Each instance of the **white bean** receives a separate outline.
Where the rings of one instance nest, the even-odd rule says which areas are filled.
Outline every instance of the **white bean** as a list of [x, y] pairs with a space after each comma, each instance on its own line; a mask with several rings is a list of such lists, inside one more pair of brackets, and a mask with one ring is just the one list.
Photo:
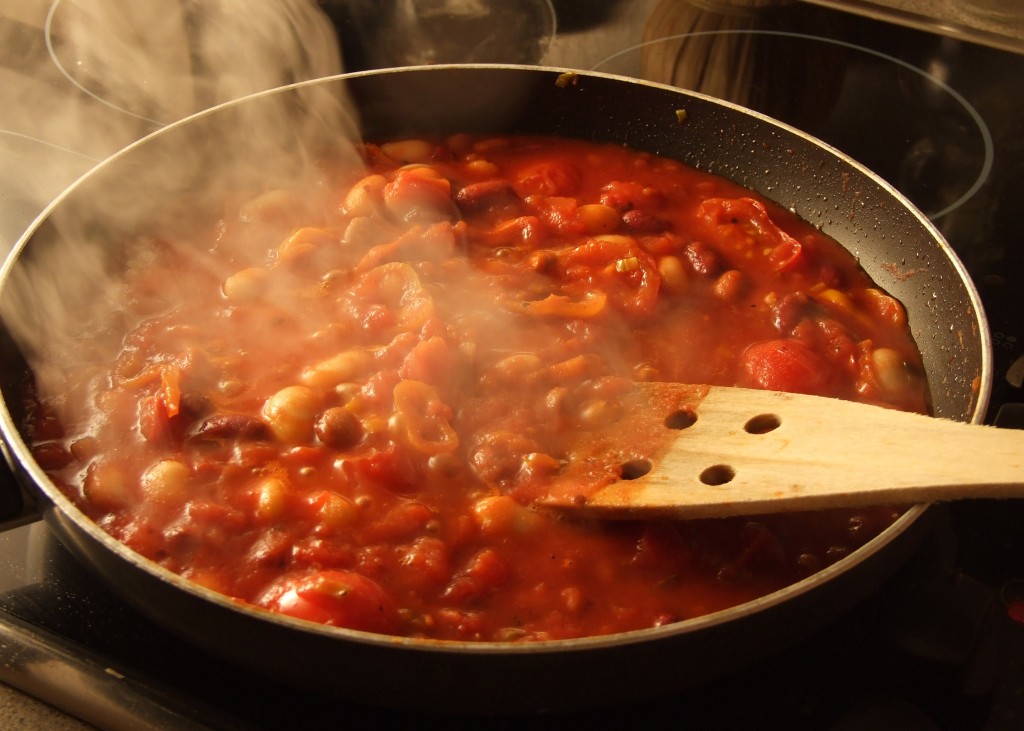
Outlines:
[[351, 501], [344, 497], [335, 493], [330, 493], [324, 500], [318, 511], [320, 523], [317, 530], [330, 533], [344, 530], [353, 524], [356, 520], [360, 509]]
[[330, 389], [342, 383], [352, 381], [365, 374], [373, 361], [373, 357], [369, 352], [359, 349], [350, 349], [337, 354], [313, 365], [304, 370], [300, 378], [303, 385], [316, 389]]
[[518, 503], [512, 497], [505, 495], [494, 495], [481, 498], [473, 505], [473, 515], [478, 526], [483, 534], [495, 536], [506, 535], [512, 531], [519, 532], [529, 531], [538, 518], [536, 514]]
[[252, 301], [263, 295], [266, 289], [269, 273], [266, 269], [259, 267], [251, 267], [239, 271], [227, 277], [222, 284], [222, 291], [227, 298], [234, 302]]
[[289, 486], [281, 477], [271, 476], [262, 480], [256, 487], [256, 501], [255, 516], [259, 522], [268, 523], [276, 522], [284, 512], [286, 505]]
[[680, 258], [673, 255], [666, 255], [658, 259], [657, 265], [662, 285], [670, 294], [679, 294], [685, 291], [688, 285], [688, 278], [685, 267]]
[[588, 234], [609, 234], [617, 229], [622, 220], [618, 211], [611, 207], [603, 204], [586, 204], [578, 207], [576, 214], [577, 219]]
[[115, 465], [98, 461], [90, 465], [85, 478], [83, 487], [86, 498], [95, 506], [103, 510], [116, 510], [130, 505], [135, 499], [135, 494], [123, 471]]
[[429, 161], [433, 156], [436, 148], [434, 144], [421, 139], [410, 139], [385, 143], [380, 146], [382, 151], [393, 159], [405, 163], [421, 163]]
[[343, 200], [342, 207], [346, 215], [353, 217], [371, 216], [378, 210], [382, 203], [382, 192], [387, 181], [382, 175], [376, 174], [365, 177], [353, 185]]
[[263, 416], [268, 426], [277, 438], [288, 443], [304, 443], [310, 441], [313, 435], [314, 421], [319, 412], [320, 400], [310, 389], [304, 386], [288, 386], [269, 397], [263, 407]]
[[151, 466], [142, 474], [141, 483], [146, 498], [158, 502], [170, 502], [175, 500], [185, 492], [190, 478], [190, 471], [187, 465], [177, 460], [169, 459], [162, 459]]
[[915, 380], [909, 372], [901, 355], [893, 349], [883, 347], [875, 349], [872, 353], [872, 364], [879, 383], [885, 393], [891, 396], [898, 396], [905, 395], [914, 384]]

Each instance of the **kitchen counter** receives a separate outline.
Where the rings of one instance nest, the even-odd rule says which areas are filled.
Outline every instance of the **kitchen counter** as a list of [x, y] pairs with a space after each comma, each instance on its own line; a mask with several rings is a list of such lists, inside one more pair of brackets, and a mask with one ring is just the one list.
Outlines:
[[84, 723], [46, 704], [36, 700], [7, 685], [0, 683], [0, 731], [39, 731], [44, 729], [48, 731], [93, 731], [94, 727]]

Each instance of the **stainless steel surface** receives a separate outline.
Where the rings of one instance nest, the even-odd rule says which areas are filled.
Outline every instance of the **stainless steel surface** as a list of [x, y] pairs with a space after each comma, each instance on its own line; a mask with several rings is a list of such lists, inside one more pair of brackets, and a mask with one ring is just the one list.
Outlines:
[[1017, 0], [801, 0], [819, 5], [945, 35], [1018, 53], [1024, 52], [1024, 6]]
[[[159, 696], [152, 681], [127, 676], [81, 649], [69, 647], [26, 625], [7, 619], [0, 621], [0, 681], [45, 703], [51, 703], [73, 717], [102, 729], [113, 731], [207, 731], [212, 728], [223, 729], [239, 727], [216, 719], [220, 715], [211, 709], [194, 709], [198, 715], [184, 715], [180, 708], [174, 708]], [[32, 707], [43, 713], [51, 713], [50, 709]]]

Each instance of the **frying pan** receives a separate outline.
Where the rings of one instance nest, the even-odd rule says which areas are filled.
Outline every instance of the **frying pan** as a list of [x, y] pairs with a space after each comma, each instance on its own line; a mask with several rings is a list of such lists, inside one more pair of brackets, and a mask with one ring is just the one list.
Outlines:
[[[550, 134], [616, 142], [670, 157], [737, 181], [790, 208], [850, 249], [875, 281], [903, 302], [923, 355], [935, 415], [980, 423], [991, 387], [990, 340], [980, 301], [960, 262], [930, 222], [888, 184], [834, 149], [772, 119], [709, 97], [621, 77], [537, 67], [455, 65], [396, 69], [344, 75], [286, 87], [220, 106], [159, 131], [97, 166], [48, 207], [15, 248], [1, 273], [0, 310], [6, 314], [47, 288], [61, 293], [60, 304], [36, 307], [27, 325], [4, 326], [2, 435], [12, 471], [60, 541], [130, 603], [189, 642], [260, 673], [308, 690], [401, 708], [493, 713], [591, 707], [667, 693], [722, 675], [807, 637], [875, 590], [906, 559], [928, 528], [927, 506], [912, 506], [893, 526], [859, 550], [809, 578], [748, 604], [680, 623], [610, 636], [528, 644], [439, 642], [381, 636], [319, 625], [246, 607], [161, 569], [104, 533], [58, 491], [30, 455], [21, 426], [21, 390], [33, 351], [19, 335], [26, 330], [48, 332], [53, 317], [99, 295], [93, 273], [60, 271], [69, 258], [59, 251], [74, 224], [75, 251], [93, 250], [103, 257], [102, 270], [115, 271], [126, 254], [124, 242], [141, 229], [203, 219], [210, 204], [242, 175], [211, 176], [213, 161], [267, 161], [276, 149], [284, 160], [300, 161], [356, 126], [368, 140], [462, 132]], [[268, 120], [279, 122], [273, 142], [249, 134], [255, 124]]]

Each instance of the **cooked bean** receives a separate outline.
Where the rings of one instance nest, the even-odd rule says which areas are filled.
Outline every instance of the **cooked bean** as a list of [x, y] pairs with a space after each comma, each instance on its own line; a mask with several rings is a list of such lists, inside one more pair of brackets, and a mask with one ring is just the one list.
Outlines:
[[585, 204], [577, 208], [576, 217], [586, 233], [595, 235], [602, 234], [610, 234], [618, 228], [622, 220], [618, 212], [612, 207], [601, 204]]
[[222, 290], [226, 298], [234, 302], [244, 302], [254, 300], [265, 294], [269, 277], [269, 271], [262, 267], [250, 267], [239, 271], [227, 277], [222, 284]]
[[111, 511], [119, 509], [132, 504], [136, 498], [135, 493], [130, 482], [122, 469], [114, 464], [101, 461], [97, 461], [90, 464], [86, 472], [83, 489], [86, 498], [99, 509]]
[[807, 314], [810, 300], [804, 291], [786, 293], [771, 306], [772, 323], [780, 334], [789, 334]]
[[341, 231], [331, 228], [305, 227], [296, 231], [282, 242], [277, 249], [278, 260], [284, 263], [296, 263], [306, 261], [317, 252], [341, 241]]
[[419, 139], [408, 139], [404, 140], [384, 143], [380, 147], [383, 152], [393, 159], [405, 163], [422, 163], [427, 162], [433, 158], [436, 149], [436, 145], [425, 140]]
[[323, 498], [317, 513], [321, 528], [316, 532], [337, 532], [347, 529], [357, 520], [360, 510], [351, 500], [335, 493], [327, 493]]
[[540, 518], [534, 511], [530, 510], [517, 502], [512, 497], [505, 495], [493, 495], [480, 498], [473, 506], [473, 515], [477, 525], [484, 535], [502, 536], [514, 532], [527, 532], [532, 529]]
[[555, 386], [549, 390], [545, 397], [545, 407], [549, 410], [557, 417], [561, 417], [565, 415], [567, 402], [569, 397], [569, 389], [564, 386]]
[[484, 177], [493, 177], [498, 175], [499, 171], [498, 166], [491, 162], [483, 159], [475, 159], [466, 163], [465, 167], [467, 172], [475, 176]]
[[672, 225], [666, 220], [658, 217], [648, 212], [639, 210], [631, 210], [622, 214], [622, 221], [629, 230], [638, 233], [658, 233], [668, 230]]
[[466, 212], [472, 212], [479, 211], [491, 206], [518, 201], [519, 197], [509, 182], [502, 180], [491, 180], [483, 182], [472, 183], [463, 187], [456, 193], [455, 200], [461, 209]]
[[739, 270], [728, 270], [719, 276], [715, 283], [714, 288], [715, 295], [724, 302], [729, 303], [733, 303], [739, 300], [743, 294], [746, 285], [744, 276]]
[[88, 461], [100, 453], [100, 447], [98, 441], [95, 437], [88, 436], [73, 441], [70, 446], [70, 453], [77, 459], [81, 461]]
[[370, 216], [379, 211], [383, 201], [382, 193], [387, 181], [382, 175], [374, 174], [363, 178], [350, 188], [342, 203], [342, 208], [345, 214], [352, 217], [365, 217]]
[[358, 418], [347, 409], [343, 407], [332, 407], [323, 412], [315, 422], [314, 431], [321, 442], [330, 447], [338, 449], [344, 449], [358, 444], [363, 435], [362, 425]]
[[38, 464], [45, 470], [56, 470], [65, 467], [78, 457], [73, 451], [69, 451], [62, 442], [52, 441], [50, 442], [42, 442], [34, 445], [32, 450], [33, 456]]
[[548, 454], [541, 452], [532, 452], [523, 456], [520, 472], [520, 477], [527, 479], [540, 478], [546, 478], [559, 472], [563, 466], [562, 462]]
[[657, 266], [661, 281], [662, 287], [668, 292], [672, 294], [679, 294], [687, 290], [689, 281], [685, 268], [682, 261], [679, 257], [672, 255], [661, 256], [657, 261]]
[[[340, 241], [347, 247], [355, 247], [366, 248], [387, 242], [395, 237], [395, 227], [382, 217], [369, 215], [360, 215], [352, 218], [345, 228]], [[344, 281], [347, 271], [333, 271], [324, 276]]]
[[141, 485], [147, 499], [162, 502], [176, 501], [186, 488], [190, 478], [190, 471], [187, 465], [177, 460], [165, 459], [157, 462], [146, 470], [141, 477]]
[[882, 347], [874, 350], [871, 356], [875, 374], [881, 387], [889, 398], [902, 398], [907, 394], [908, 390], [916, 388], [919, 382], [909, 370], [902, 356], [894, 349]]
[[310, 389], [303, 386], [290, 386], [282, 389], [268, 398], [263, 407], [263, 416], [269, 428], [279, 440], [291, 443], [301, 443], [309, 441], [313, 435], [313, 423], [319, 411], [319, 399]]
[[383, 189], [383, 197], [386, 209], [393, 218], [408, 223], [430, 223], [458, 218], [458, 211], [451, 196], [451, 182], [432, 168], [422, 166], [401, 169]]
[[434, 454], [429, 457], [427, 463], [427, 468], [429, 472], [439, 477], [446, 478], [453, 478], [460, 474], [465, 469], [465, 464], [461, 458], [451, 452]]
[[517, 353], [506, 357], [494, 364], [488, 371], [488, 376], [502, 382], [513, 382], [529, 374], [539, 371], [543, 366], [543, 360], [538, 356], [531, 353]]
[[205, 419], [193, 432], [193, 438], [216, 440], [227, 439], [259, 440], [269, 436], [266, 423], [250, 415], [230, 413], [232, 414], [216, 414]]
[[637, 240], [634, 236], [623, 234], [612, 234], [610, 233], [597, 235], [593, 237], [593, 241], [608, 245], [610, 247], [621, 247], [625, 249], [632, 249], [637, 246]]
[[361, 394], [361, 388], [358, 384], [350, 382], [337, 384], [333, 389], [334, 394], [339, 403], [343, 404], [349, 404]]
[[684, 253], [693, 271], [700, 276], [715, 276], [722, 268], [721, 258], [717, 251], [707, 244], [698, 241], [694, 241], [687, 245]]
[[372, 355], [364, 349], [350, 349], [317, 363], [303, 371], [300, 378], [302, 384], [314, 389], [328, 389], [364, 376], [374, 360]]
[[469, 458], [470, 463], [484, 481], [495, 483], [514, 475], [521, 468], [523, 455], [538, 451], [538, 445], [527, 436], [505, 431], [499, 431], [481, 435], [475, 448], [470, 451]]
[[255, 491], [256, 504], [254, 514], [258, 521], [265, 523], [276, 522], [283, 514], [286, 508], [289, 485], [283, 478], [276, 476], [271, 476], [263, 479], [257, 484]]
[[621, 404], [603, 399], [592, 399], [584, 402], [577, 411], [577, 420], [580, 426], [586, 429], [597, 429], [607, 426], [618, 418], [621, 413]]

